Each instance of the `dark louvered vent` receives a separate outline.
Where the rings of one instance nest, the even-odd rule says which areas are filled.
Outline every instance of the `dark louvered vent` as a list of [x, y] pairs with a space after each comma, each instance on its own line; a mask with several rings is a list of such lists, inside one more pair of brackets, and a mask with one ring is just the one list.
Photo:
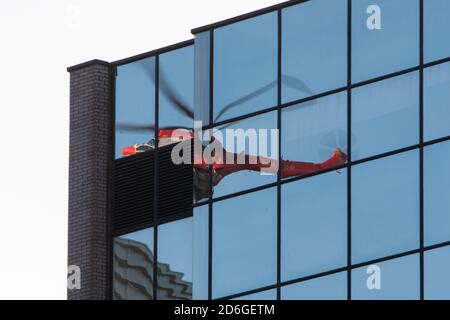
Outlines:
[[[113, 226], [115, 236], [152, 226], [154, 222], [154, 156], [153, 152], [147, 152], [130, 157], [120, 159], [115, 161], [114, 169]], [[172, 146], [159, 149], [159, 172], [158, 223], [165, 223], [192, 215], [193, 173], [192, 165], [174, 165], [171, 159]]]

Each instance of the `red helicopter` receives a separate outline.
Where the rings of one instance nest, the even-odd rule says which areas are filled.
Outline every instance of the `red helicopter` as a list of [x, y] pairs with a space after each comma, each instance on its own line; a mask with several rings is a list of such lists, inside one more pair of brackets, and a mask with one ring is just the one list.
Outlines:
[[[194, 183], [195, 199], [200, 200], [209, 196], [209, 166], [212, 170], [212, 183], [213, 187], [219, 184], [222, 179], [231, 174], [241, 171], [246, 170], [276, 174], [280, 167], [282, 178], [304, 175], [341, 166], [347, 162], [347, 156], [340, 148], [336, 146], [328, 159], [320, 163], [316, 163], [284, 160], [278, 161], [278, 160], [249, 155], [245, 155], [245, 162], [240, 164], [236, 160], [231, 163], [225, 163], [224, 159], [238, 159], [238, 155], [234, 153], [230, 153], [224, 150], [221, 158], [215, 156], [211, 164], [206, 162], [202, 159], [194, 162], [193, 166], [194, 170]], [[183, 141], [191, 141], [194, 137], [194, 133], [192, 129], [184, 128], [162, 128], [158, 130], [157, 140], [160, 147], [171, 144], [179, 143]], [[160, 87], [162, 91], [179, 111], [189, 118], [194, 119], [194, 115], [192, 109], [185, 104], [171, 89], [166, 82], [162, 73], [160, 71]], [[155, 149], [156, 143], [155, 139], [151, 139], [149, 142], [126, 147], [122, 149], [122, 155], [126, 157], [134, 155], [138, 153], [147, 152]], [[276, 80], [268, 85], [237, 100], [229, 104], [217, 115], [216, 120], [224, 113], [228, 110], [263, 93], [277, 84]], [[156, 130], [154, 126], [144, 126], [133, 124], [128, 124], [120, 123], [115, 127], [120, 130], [127, 131], [145, 130], [152, 131]], [[283, 76], [283, 80], [286, 84], [299, 90], [311, 92], [300, 80], [290, 76]], [[147, 70], [148, 75], [155, 81], [152, 70]]]

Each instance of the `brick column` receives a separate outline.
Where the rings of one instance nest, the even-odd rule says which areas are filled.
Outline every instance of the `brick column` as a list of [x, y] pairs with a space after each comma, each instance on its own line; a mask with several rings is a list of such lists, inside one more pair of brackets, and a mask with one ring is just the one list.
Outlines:
[[81, 272], [81, 289], [68, 290], [68, 300], [89, 299], [108, 299], [110, 295], [110, 243], [108, 235], [109, 229], [109, 195], [110, 165], [112, 160], [113, 96], [113, 79], [112, 70], [108, 63], [100, 60], [94, 60], [68, 68], [70, 75], [70, 142], [69, 175], [69, 218], [68, 241], [68, 264], [80, 266]]

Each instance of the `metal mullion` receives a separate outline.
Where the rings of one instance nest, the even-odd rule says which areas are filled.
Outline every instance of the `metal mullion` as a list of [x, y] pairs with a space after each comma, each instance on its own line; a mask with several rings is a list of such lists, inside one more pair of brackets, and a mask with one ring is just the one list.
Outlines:
[[[209, 191], [208, 206], [208, 300], [212, 300], [212, 274], [213, 270], [212, 266], [213, 244], [213, 214], [212, 195], [213, 191], [212, 174], [212, 168], [210, 165], [208, 168], [209, 173], [208, 178], [208, 187]], [[212, 125], [214, 118], [213, 111], [214, 113], [214, 46], [214, 28], [208, 32], [210, 32], [210, 46], [209, 48], [210, 52], [209, 59], [210, 57], [209, 65], [210, 71], [209, 92], [209, 124]], [[212, 134], [210, 138], [210, 144], [212, 141]]]
[[419, 141], [420, 149], [420, 299], [424, 301], [424, 118], [423, 120], [424, 114], [424, 4], [423, 0], [420, 0], [420, 72], [419, 77], [420, 75], [419, 110], [419, 119], [420, 143]]
[[154, 234], [154, 251], [153, 288], [154, 300], [158, 300], [157, 294], [158, 284], [158, 208], [159, 186], [159, 141], [158, 137], [159, 127], [159, 55], [155, 55], [155, 79], [158, 79], [155, 82], [155, 141], [154, 158], [153, 156], [154, 164], [154, 181], [153, 212]]
[[280, 8], [277, 12], [278, 34], [278, 39], [277, 47], [278, 45], [277, 62], [277, 90], [278, 100], [277, 117], [278, 139], [278, 162], [277, 187], [277, 276], [276, 299], [281, 300], [281, 289], [280, 285], [281, 281], [281, 232], [282, 232], [281, 227], [281, 188], [282, 168], [283, 164], [281, 160], [282, 153], [281, 149], [282, 145], [282, 115], [281, 111], [282, 97], [282, 11]]
[[347, 3], [347, 151], [348, 156], [347, 163], [347, 300], [352, 300], [352, 294], [351, 287], [352, 285], [351, 273], [352, 255], [352, 196], [352, 165], [351, 167], [352, 159], [352, 86], [352, 0], [348, 0]]

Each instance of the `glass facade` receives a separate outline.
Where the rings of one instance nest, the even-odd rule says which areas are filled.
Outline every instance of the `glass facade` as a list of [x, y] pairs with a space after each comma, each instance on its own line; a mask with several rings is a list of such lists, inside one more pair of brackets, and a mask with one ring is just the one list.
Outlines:
[[[450, 265], [450, 132], [450, 47], [442, 39], [450, 27], [447, 17], [450, 10], [450, 0], [379, 0], [375, 2], [366, 0], [310, 0], [300, 4], [288, 3], [283, 7], [230, 24], [214, 26], [197, 34], [194, 45], [118, 67], [116, 82], [116, 149], [157, 138], [156, 128], [193, 128], [192, 119], [201, 120], [203, 128], [212, 129], [213, 141], [225, 155], [243, 155], [257, 163], [233, 167], [217, 162], [217, 153], [212, 154], [213, 163], [193, 165], [197, 194], [193, 206], [193, 217], [145, 229], [145, 241], [133, 234], [116, 237], [117, 241], [135, 241], [138, 246], [146, 245], [150, 253], [156, 251], [156, 262], [146, 267], [151, 278], [143, 286], [158, 299], [321, 299], [325, 300], [366, 299], [450, 299], [450, 278], [447, 271]], [[253, 147], [251, 142], [262, 129], [277, 133], [274, 139], [268, 139], [269, 151]], [[226, 129], [240, 130], [246, 138], [240, 146]], [[277, 166], [269, 170], [260, 163], [268, 159]], [[174, 283], [165, 283], [166, 273], [173, 273]], [[172, 296], [165, 291], [167, 285], [173, 285]], [[151, 287], [156, 276], [158, 288]]]

